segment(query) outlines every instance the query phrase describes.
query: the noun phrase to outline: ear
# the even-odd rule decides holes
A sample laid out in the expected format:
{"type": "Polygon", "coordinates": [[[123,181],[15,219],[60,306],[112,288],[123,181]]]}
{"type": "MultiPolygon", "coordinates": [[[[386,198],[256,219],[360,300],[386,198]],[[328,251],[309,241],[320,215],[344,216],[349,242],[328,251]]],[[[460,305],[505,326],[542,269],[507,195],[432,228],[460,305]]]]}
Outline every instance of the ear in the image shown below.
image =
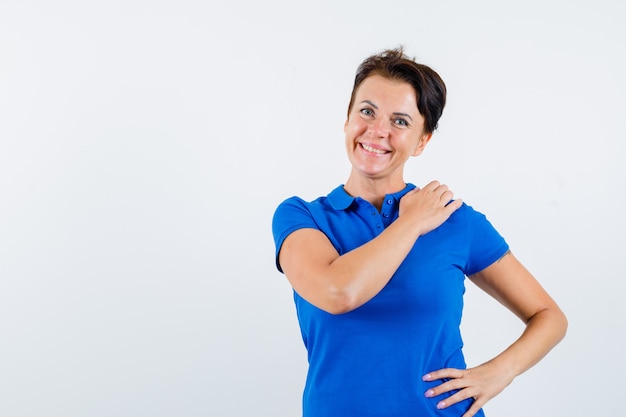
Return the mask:
{"type": "Polygon", "coordinates": [[[411,154],[413,156],[419,156],[423,151],[426,146],[432,137],[432,133],[424,133],[420,138],[415,148],[411,154]]]}

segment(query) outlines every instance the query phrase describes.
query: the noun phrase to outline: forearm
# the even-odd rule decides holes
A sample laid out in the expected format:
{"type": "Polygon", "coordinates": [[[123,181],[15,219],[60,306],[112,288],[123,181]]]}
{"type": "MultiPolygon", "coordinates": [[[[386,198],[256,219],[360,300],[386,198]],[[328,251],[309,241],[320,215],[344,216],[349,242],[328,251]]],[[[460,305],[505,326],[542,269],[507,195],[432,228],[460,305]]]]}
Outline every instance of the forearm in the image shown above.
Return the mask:
{"type": "Polygon", "coordinates": [[[567,328],[567,319],[560,309],[555,305],[539,312],[529,319],[525,329],[519,339],[518,339],[502,353],[491,361],[500,367],[503,372],[507,372],[513,378],[521,374],[530,368],[542,359],[565,335],[567,328]]]}
{"type": "Polygon", "coordinates": [[[348,311],[358,307],[372,298],[386,285],[412,248],[419,236],[418,228],[413,226],[403,218],[399,218],[374,239],[363,245],[337,258],[330,263],[327,270],[328,288],[332,295],[338,302],[339,312],[348,311]]]}

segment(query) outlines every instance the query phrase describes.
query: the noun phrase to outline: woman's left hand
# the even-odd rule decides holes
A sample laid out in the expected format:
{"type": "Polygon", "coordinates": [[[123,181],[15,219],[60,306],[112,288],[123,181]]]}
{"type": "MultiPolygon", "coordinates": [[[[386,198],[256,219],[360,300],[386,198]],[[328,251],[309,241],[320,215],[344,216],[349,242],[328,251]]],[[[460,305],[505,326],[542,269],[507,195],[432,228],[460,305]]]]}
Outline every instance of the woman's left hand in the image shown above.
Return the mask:
{"type": "Polygon", "coordinates": [[[472,417],[490,400],[497,395],[513,381],[515,375],[505,371],[492,361],[476,367],[464,370],[451,368],[443,369],[429,373],[423,377],[423,381],[431,381],[448,379],[447,381],[429,390],[425,394],[426,397],[432,398],[453,390],[460,390],[453,395],[441,401],[437,404],[437,408],[442,409],[469,398],[475,398],[473,404],[462,417],[472,417]]]}

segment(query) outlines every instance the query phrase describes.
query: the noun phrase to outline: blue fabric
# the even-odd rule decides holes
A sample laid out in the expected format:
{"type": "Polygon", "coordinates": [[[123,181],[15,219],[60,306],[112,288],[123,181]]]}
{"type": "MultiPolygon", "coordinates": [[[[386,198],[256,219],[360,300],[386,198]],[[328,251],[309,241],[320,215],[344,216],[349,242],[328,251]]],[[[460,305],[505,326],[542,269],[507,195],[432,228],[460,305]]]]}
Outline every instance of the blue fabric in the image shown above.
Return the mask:
{"type": "MultiPolygon", "coordinates": [[[[446,396],[425,399],[424,392],[442,381],[423,382],[421,378],[428,372],[448,367],[465,368],[460,330],[465,277],[486,268],[506,253],[508,245],[482,214],[463,204],[444,224],[427,234],[421,236],[387,285],[372,299],[360,307],[345,314],[333,315],[315,307],[294,292],[294,298],[302,337],[308,353],[309,368],[303,396],[303,417],[374,416],[460,417],[471,405],[471,398],[444,410],[436,410],[436,404],[446,396]]],[[[380,211],[364,199],[351,197],[339,186],[327,196],[308,202],[293,196],[280,204],[274,213],[273,224],[277,267],[281,271],[278,256],[283,241],[290,233],[301,228],[312,228],[322,231],[341,255],[373,239],[397,218],[400,198],[416,186],[409,184],[400,193],[387,195],[380,211]]],[[[476,416],[484,416],[481,410],[476,416]]]]}

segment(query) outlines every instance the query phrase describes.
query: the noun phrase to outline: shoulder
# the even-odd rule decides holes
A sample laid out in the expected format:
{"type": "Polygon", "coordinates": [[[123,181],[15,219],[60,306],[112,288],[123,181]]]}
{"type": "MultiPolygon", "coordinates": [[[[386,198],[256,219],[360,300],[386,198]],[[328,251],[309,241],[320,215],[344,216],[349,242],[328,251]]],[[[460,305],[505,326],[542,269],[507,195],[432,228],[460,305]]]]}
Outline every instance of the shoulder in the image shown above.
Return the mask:
{"type": "Polygon", "coordinates": [[[273,216],[273,224],[275,228],[282,223],[291,222],[295,219],[303,217],[310,217],[310,207],[312,203],[308,202],[301,198],[296,196],[292,196],[282,201],[277,207],[273,216]]]}
{"type": "Polygon", "coordinates": [[[492,237],[498,239],[502,238],[488,217],[483,212],[476,209],[472,206],[464,202],[460,208],[454,212],[446,222],[445,226],[449,228],[454,229],[456,233],[460,233],[466,236],[472,240],[477,239],[483,239],[487,237],[492,237]]]}
{"type": "Polygon", "coordinates": [[[323,212],[340,210],[350,205],[353,199],[346,194],[341,184],[325,196],[321,196],[311,200],[306,200],[298,196],[293,196],[286,199],[279,204],[275,212],[274,216],[280,216],[292,213],[307,214],[314,216],[323,212]]]}
{"type": "Polygon", "coordinates": [[[272,227],[275,237],[280,240],[295,230],[302,228],[314,228],[319,229],[318,221],[325,216],[324,212],[328,211],[327,197],[319,197],[313,200],[308,201],[298,196],[292,196],[282,201],[277,207],[274,213],[272,221],[272,227]]]}
{"type": "Polygon", "coordinates": [[[282,272],[278,259],[278,255],[285,240],[290,234],[300,229],[312,229],[321,230],[320,222],[323,226],[324,213],[326,204],[326,197],[319,197],[312,201],[308,201],[298,196],[292,196],[282,201],[277,207],[274,213],[272,221],[272,231],[275,243],[276,251],[276,263],[278,270],[282,272]]]}
{"type": "Polygon", "coordinates": [[[276,212],[284,210],[288,210],[298,208],[304,208],[311,204],[311,203],[298,196],[292,196],[287,198],[278,204],[277,209],[276,207],[276,212]]]}
{"type": "Polygon", "coordinates": [[[509,245],[505,239],[494,226],[484,213],[467,204],[464,204],[459,210],[459,217],[463,219],[462,221],[469,250],[467,263],[464,270],[467,275],[471,275],[485,268],[502,257],[509,249],[509,245]]]}
{"type": "Polygon", "coordinates": [[[470,226],[475,223],[479,223],[486,220],[486,216],[482,212],[477,210],[472,206],[463,201],[461,206],[450,217],[447,222],[452,224],[459,225],[470,226]]]}
{"type": "Polygon", "coordinates": [[[323,201],[326,197],[319,197],[312,201],[308,201],[298,196],[292,196],[282,201],[277,207],[274,213],[274,219],[279,218],[283,216],[296,214],[303,215],[309,214],[323,205],[323,201]]]}

